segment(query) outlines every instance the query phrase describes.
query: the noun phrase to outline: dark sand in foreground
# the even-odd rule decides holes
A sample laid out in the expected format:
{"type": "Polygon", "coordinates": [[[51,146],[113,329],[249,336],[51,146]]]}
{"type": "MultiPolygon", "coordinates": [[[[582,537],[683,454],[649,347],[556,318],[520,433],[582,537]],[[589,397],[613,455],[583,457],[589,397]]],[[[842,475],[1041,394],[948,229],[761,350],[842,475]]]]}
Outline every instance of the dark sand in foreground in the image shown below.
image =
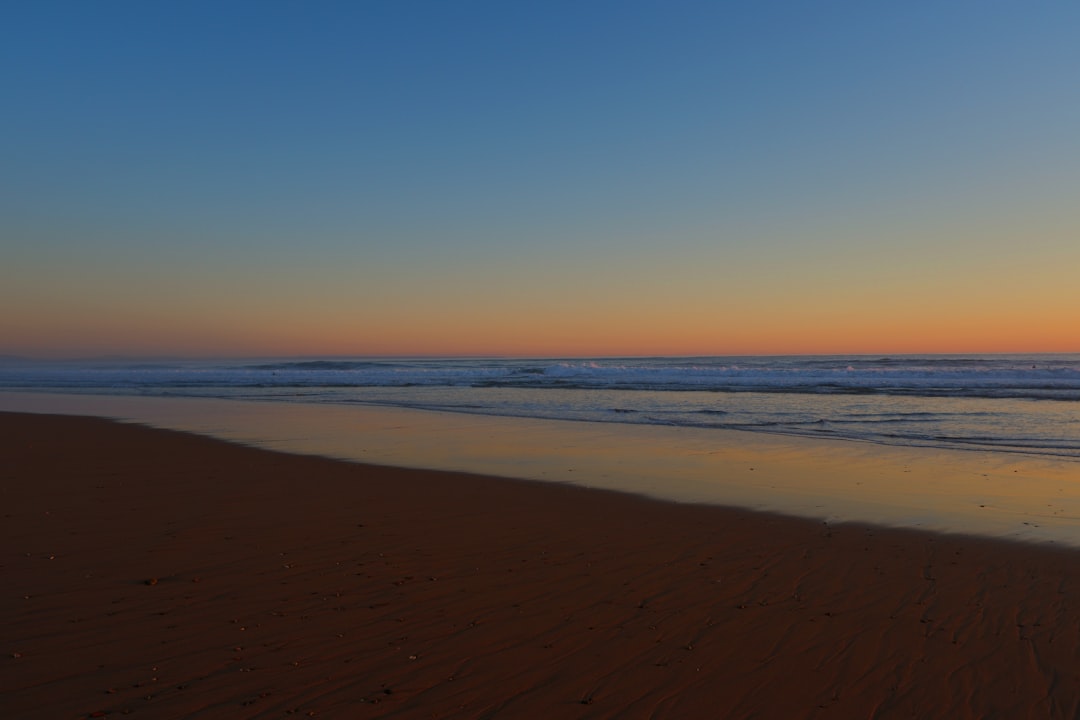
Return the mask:
{"type": "Polygon", "coordinates": [[[88,418],[0,413],[0,508],[4,525],[0,562],[0,717],[9,718],[145,717],[149,718],[428,717],[569,718],[1072,718],[1080,708],[1080,551],[849,525],[838,526],[729,509],[672,504],[565,486],[457,474],[376,467],[262,451],[195,436],[88,418]]]}

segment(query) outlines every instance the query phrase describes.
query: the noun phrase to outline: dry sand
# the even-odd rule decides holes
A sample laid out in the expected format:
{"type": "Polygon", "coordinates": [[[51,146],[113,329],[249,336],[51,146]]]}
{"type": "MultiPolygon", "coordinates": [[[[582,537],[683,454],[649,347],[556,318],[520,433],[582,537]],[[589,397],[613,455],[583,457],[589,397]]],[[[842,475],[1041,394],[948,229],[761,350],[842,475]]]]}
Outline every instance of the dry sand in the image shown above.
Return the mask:
{"type": "Polygon", "coordinates": [[[569,486],[362,465],[255,450],[201,437],[90,418],[0,413],[0,510],[5,528],[0,556],[0,718],[150,717],[159,718],[403,717],[512,718],[1076,718],[1080,704],[1080,551],[850,525],[839,526],[723,508],[673,504],[569,486]]]}

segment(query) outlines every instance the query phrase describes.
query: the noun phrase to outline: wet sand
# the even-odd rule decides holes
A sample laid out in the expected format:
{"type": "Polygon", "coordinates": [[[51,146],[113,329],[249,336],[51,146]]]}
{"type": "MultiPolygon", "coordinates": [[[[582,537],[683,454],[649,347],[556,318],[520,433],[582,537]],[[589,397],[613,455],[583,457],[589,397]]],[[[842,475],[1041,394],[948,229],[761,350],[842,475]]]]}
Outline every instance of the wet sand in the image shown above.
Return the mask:
{"type": "Polygon", "coordinates": [[[828,439],[796,438],[766,433],[716,429],[502,417],[350,404],[227,400],[221,399],[0,392],[0,411],[93,416],[198,434],[266,449],[387,466],[434,469],[529,480],[557,481],[682,503],[735,507],[835,523],[850,522],[1080,547],[1080,461],[1003,452],[994,453],[893,446],[828,439]]]}
{"type": "Polygon", "coordinates": [[[838,525],[725,508],[663,502],[579,487],[425,470],[406,470],[270,452],[191,435],[90,418],[0,413],[0,506],[5,528],[0,557],[0,617],[4,618],[0,681],[0,716],[18,718],[109,717],[127,714],[157,718],[399,717],[624,718],[986,718],[1076,717],[1080,701],[1080,551],[850,524],[838,525]]]}

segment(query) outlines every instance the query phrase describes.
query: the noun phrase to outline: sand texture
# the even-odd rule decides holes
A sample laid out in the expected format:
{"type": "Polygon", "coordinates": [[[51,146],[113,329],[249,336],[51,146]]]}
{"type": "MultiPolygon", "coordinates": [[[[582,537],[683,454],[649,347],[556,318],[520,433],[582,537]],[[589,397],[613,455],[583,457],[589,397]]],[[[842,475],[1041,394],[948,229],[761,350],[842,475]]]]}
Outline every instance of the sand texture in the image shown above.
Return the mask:
{"type": "Polygon", "coordinates": [[[0,717],[290,718],[1073,718],[1080,709],[1080,551],[793,519],[714,507],[671,504],[569,486],[370,466],[268,452],[195,436],[90,418],[0,413],[0,509],[4,530],[0,556],[0,717]]]}

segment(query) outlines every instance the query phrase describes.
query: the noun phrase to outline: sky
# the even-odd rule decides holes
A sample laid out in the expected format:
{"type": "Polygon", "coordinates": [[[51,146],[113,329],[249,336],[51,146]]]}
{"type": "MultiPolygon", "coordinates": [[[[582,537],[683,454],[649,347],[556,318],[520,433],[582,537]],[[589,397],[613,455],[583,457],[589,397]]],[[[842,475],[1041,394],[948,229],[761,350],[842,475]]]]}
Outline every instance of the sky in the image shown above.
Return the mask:
{"type": "Polygon", "coordinates": [[[88,356],[514,355],[541,356],[1036,352],[1080,352],[1080,2],[711,2],[561,1],[205,2],[35,1],[0,7],[0,353],[47,357],[88,356]]]}

